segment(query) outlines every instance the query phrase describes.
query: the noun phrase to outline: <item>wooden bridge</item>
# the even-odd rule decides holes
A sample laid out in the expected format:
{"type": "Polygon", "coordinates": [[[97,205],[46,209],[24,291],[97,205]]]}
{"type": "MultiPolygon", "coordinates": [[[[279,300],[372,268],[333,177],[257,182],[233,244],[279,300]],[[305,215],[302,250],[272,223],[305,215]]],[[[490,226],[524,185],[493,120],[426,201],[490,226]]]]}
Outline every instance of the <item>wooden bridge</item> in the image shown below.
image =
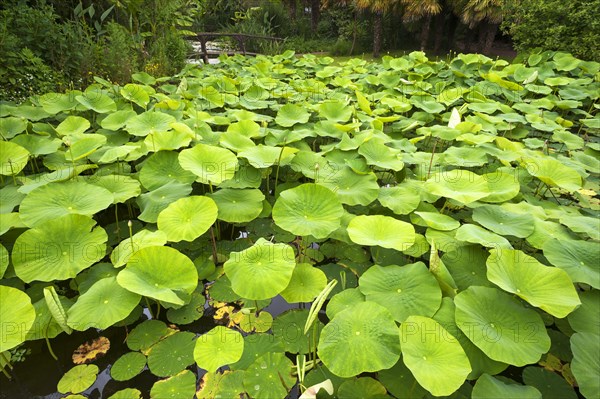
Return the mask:
{"type": "Polygon", "coordinates": [[[256,56],[257,53],[246,51],[246,41],[249,39],[258,39],[272,41],[282,41],[285,39],[276,37],[239,33],[204,32],[196,33],[196,39],[200,44],[200,49],[199,56],[207,64],[210,56],[217,57],[222,54],[233,55],[238,54],[256,56]],[[217,38],[218,37],[230,37],[236,40],[238,45],[238,50],[229,50],[225,49],[221,50],[207,50],[207,42],[211,39],[217,38]]]}

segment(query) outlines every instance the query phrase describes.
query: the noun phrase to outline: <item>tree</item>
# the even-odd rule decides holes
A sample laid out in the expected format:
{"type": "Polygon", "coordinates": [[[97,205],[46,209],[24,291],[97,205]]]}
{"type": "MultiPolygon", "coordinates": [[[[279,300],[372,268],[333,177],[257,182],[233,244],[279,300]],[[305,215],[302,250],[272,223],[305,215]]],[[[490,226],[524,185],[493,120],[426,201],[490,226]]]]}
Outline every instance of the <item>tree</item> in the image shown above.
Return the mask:
{"type": "Polygon", "coordinates": [[[377,58],[380,54],[382,41],[383,29],[383,20],[384,14],[390,12],[393,8],[399,4],[399,0],[355,0],[356,7],[359,9],[368,11],[373,14],[373,57],[377,58]]]}
{"type": "Polygon", "coordinates": [[[438,14],[443,10],[439,0],[400,0],[404,6],[403,20],[408,21],[423,20],[422,22],[420,42],[420,47],[423,52],[427,46],[429,36],[432,17],[438,14]]]}
{"type": "Polygon", "coordinates": [[[321,1],[319,0],[311,0],[311,29],[314,35],[315,33],[316,35],[320,17],[320,13],[321,1]]]}
{"type": "Polygon", "coordinates": [[[469,29],[478,29],[478,42],[477,51],[487,54],[490,50],[499,27],[503,19],[503,12],[504,0],[454,0],[454,8],[464,24],[468,25],[469,29]]]}

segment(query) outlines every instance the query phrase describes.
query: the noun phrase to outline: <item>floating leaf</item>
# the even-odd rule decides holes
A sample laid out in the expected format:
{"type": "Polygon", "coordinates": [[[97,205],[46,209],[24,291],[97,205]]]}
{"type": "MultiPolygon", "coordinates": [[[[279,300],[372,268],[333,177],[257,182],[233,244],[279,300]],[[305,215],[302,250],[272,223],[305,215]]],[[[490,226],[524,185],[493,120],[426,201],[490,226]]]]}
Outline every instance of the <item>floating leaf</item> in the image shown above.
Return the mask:
{"type": "Polygon", "coordinates": [[[110,348],[110,341],[105,337],[101,336],[88,342],[86,342],[77,347],[73,353],[72,358],[74,364],[83,364],[92,362],[103,356],[107,353],[110,348]]]}
{"type": "Polygon", "coordinates": [[[291,389],[296,382],[296,378],[291,375],[293,364],[283,353],[268,353],[258,358],[252,365],[250,365],[244,375],[243,383],[246,391],[250,394],[252,398],[261,399],[269,399],[279,397],[284,397],[291,389]]]}
{"type": "Polygon", "coordinates": [[[241,357],[244,350],[244,340],[241,334],[234,330],[221,326],[217,326],[198,338],[196,341],[193,356],[198,366],[210,372],[214,372],[220,367],[237,362],[241,357]]]}
{"type": "Polygon", "coordinates": [[[263,209],[263,202],[265,198],[264,194],[259,189],[221,189],[208,196],[216,203],[218,210],[218,219],[231,223],[246,223],[251,221],[260,215],[263,209]]]}
{"type": "Polygon", "coordinates": [[[580,282],[588,284],[597,289],[600,289],[600,265],[598,261],[600,258],[600,245],[591,241],[556,239],[552,239],[545,242],[543,246],[544,255],[551,264],[565,271],[574,282],[580,282]]]}
{"type": "Polygon", "coordinates": [[[163,210],[159,213],[157,222],[159,230],[163,231],[166,235],[168,241],[192,241],[206,232],[212,225],[216,221],[218,212],[217,206],[211,198],[203,196],[189,196],[178,200],[170,204],[163,210]]]}
{"type": "Polygon", "coordinates": [[[0,309],[0,318],[4,326],[0,331],[0,353],[7,351],[19,345],[24,342],[28,331],[33,327],[36,316],[36,312],[29,296],[23,292],[15,288],[3,285],[0,285],[0,296],[4,305],[0,309]],[[10,303],[10,307],[5,305],[10,303]]]}
{"type": "Polygon", "coordinates": [[[127,381],[140,374],[146,365],[146,356],[138,352],[128,352],[117,359],[110,368],[110,373],[112,378],[117,381],[127,381]]]}
{"type": "Polygon", "coordinates": [[[385,248],[395,249],[399,251],[404,251],[413,245],[415,241],[415,234],[414,227],[410,224],[388,216],[376,215],[361,215],[352,219],[349,224],[347,229],[349,237],[353,242],[361,245],[378,246],[385,248]]]}
{"type": "Polygon", "coordinates": [[[219,184],[232,178],[238,167],[238,159],[231,151],[219,147],[202,144],[198,144],[192,148],[181,151],[179,155],[179,163],[183,169],[190,171],[196,175],[199,182],[207,184],[219,184]]]}
{"type": "Polygon", "coordinates": [[[99,371],[98,366],[91,364],[89,365],[78,365],[67,371],[61,378],[58,383],[57,390],[61,393],[79,393],[84,391],[90,387],[95,381],[99,371]]]}
{"type": "Polygon", "coordinates": [[[310,113],[303,108],[298,105],[292,104],[286,104],[279,110],[275,119],[275,122],[279,125],[283,127],[290,127],[298,123],[307,123],[310,117],[310,113]]]}
{"type": "Polygon", "coordinates": [[[327,283],[327,277],[320,269],[316,268],[309,264],[305,263],[300,263],[295,266],[291,279],[288,285],[280,294],[288,303],[301,302],[311,302],[325,287],[327,283]]]}
{"type": "Polygon", "coordinates": [[[537,389],[531,386],[524,386],[516,384],[509,384],[487,374],[483,374],[477,381],[473,389],[472,397],[475,399],[511,399],[515,398],[532,399],[542,399],[542,394],[537,389]]]}
{"type": "Polygon", "coordinates": [[[17,144],[6,141],[0,141],[0,175],[9,176],[13,176],[19,174],[24,169],[28,162],[30,154],[28,150],[17,144]]]}
{"type": "Polygon", "coordinates": [[[485,178],[467,170],[454,169],[450,171],[437,173],[427,180],[425,185],[425,189],[432,194],[454,199],[466,205],[478,200],[484,198],[492,193],[485,178]]]}
{"type": "Polygon", "coordinates": [[[191,399],[194,397],[196,386],[196,377],[190,370],[185,370],[180,373],[169,378],[155,382],[151,389],[150,394],[150,399],[191,399]]]}
{"type": "Polygon", "coordinates": [[[194,363],[194,349],[196,337],[194,333],[190,332],[178,332],[158,342],[150,348],[147,361],[150,371],[155,375],[161,377],[165,377],[174,375],[182,371],[189,366],[194,363]]]}
{"type": "Polygon", "coordinates": [[[571,335],[571,349],[573,353],[573,359],[571,363],[571,369],[579,387],[580,392],[587,398],[592,398],[600,396],[600,382],[598,378],[600,374],[600,340],[598,335],[585,332],[579,332],[571,335]]]}
{"type": "Polygon", "coordinates": [[[164,322],[157,320],[147,320],[135,327],[127,337],[127,346],[132,350],[140,350],[143,352],[148,350],[153,345],[163,337],[171,332],[164,322]]]}

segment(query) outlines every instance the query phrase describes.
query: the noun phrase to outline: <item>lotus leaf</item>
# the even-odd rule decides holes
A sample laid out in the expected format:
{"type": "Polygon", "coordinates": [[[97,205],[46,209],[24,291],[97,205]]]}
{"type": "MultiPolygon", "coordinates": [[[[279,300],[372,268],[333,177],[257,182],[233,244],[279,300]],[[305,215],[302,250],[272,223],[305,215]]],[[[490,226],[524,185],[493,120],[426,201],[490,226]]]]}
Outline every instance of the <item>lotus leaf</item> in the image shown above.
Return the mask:
{"type": "Polygon", "coordinates": [[[598,261],[600,258],[600,245],[591,241],[550,239],[543,244],[544,256],[555,266],[565,271],[574,282],[580,282],[588,284],[597,289],[600,289],[600,265],[598,261]]]}
{"type": "Polygon", "coordinates": [[[571,349],[573,353],[573,359],[571,363],[571,370],[578,383],[580,392],[587,398],[592,398],[597,397],[600,393],[600,382],[597,377],[600,373],[600,344],[599,335],[586,332],[577,332],[571,336],[571,349]]]}
{"type": "Polygon", "coordinates": [[[253,364],[249,366],[244,376],[243,382],[245,390],[254,398],[261,399],[267,399],[284,396],[296,382],[296,378],[291,375],[293,364],[283,353],[267,353],[257,359],[253,364]]]}
{"type": "Polygon", "coordinates": [[[388,216],[378,215],[361,215],[351,219],[347,229],[350,239],[355,243],[360,245],[377,246],[403,251],[411,247],[415,241],[415,232],[414,227],[410,224],[388,216]]]}
{"type": "Polygon", "coordinates": [[[150,394],[150,399],[191,399],[195,396],[196,382],[196,377],[190,370],[185,370],[180,373],[171,377],[155,382],[151,389],[150,394]]]}
{"type": "Polygon", "coordinates": [[[275,119],[275,122],[279,125],[283,127],[290,127],[298,123],[307,123],[310,117],[310,113],[303,108],[298,105],[292,104],[286,104],[279,110],[275,119]]]}
{"type": "Polygon", "coordinates": [[[232,178],[238,167],[238,159],[232,152],[226,149],[218,147],[202,144],[198,144],[192,148],[181,151],[179,157],[179,162],[182,168],[192,172],[197,176],[197,181],[207,184],[219,184],[232,178]]]}
{"type": "Polygon", "coordinates": [[[216,220],[218,211],[217,206],[211,198],[203,196],[189,196],[178,200],[170,204],[158,214],[158,228],[165,233],[168,241],[192,241],[206,232],[216,220]]]}
{"type": "Polygon", "coordinates": [[[237,362],[241,357],[244,350],[244,340],[241,334],[234,330],[221,326],[217,326],[198,338],[196,341],[193,353],[194,358],[198,366],[210,372],[214,372],[220,367],[237,362]]]}
{"type": "Polygon", "coordinates": [[[425,189],[432,194],[449,198],[454,199],[466,205],[478,200],[484,198],[492,193],[485,178],[472,172],[465,170],[456,169],[450,171],[437,173],[427,180],[425,185],[425,189]]]}
{"type": "Polygon", "coordinates": [[[59,380],[57,388],[60,393],[79,393],[84,391],[92,385],[96,379],[99,371],[98,366],[91,364],[86,365],[78,365],[67,371],[59,380]]]}
{"type": "Polygon", "coordinates": [[[535,388],[536,387],[519,385],[515,383],[506,383],[498,379],[487,374],[483,374],[477,381],[473,389],[473,399],[510,399],[518,397],[525,399],[541,399],[543,394],[535,388]]]}
{"type": "Polygon", "coordinates": [[[36,319],[36,311],[29,296],[20,290],[8,286],[0,285],[0,296],[4,305],[0,309],[0,315],[3,325],[0,338],[0,353],[7,351],[19,345],[25,341],[26,335],[33,326],[36,319]],[[10,303],[10,306],[5,305],[10,303]]]}
{"type": "Polygon", "coordinates": [[[114,362],[110,369],[110,373],[112,378],[117,381],[125,381],[129,380],[142,372],[142,371],[146,365],[146,356],[138,352],[128,352],[123,355],[114,362]]]}
{"type": "Polygon", "coordinates": [[[309,264],[305,263],[300,263],[295,266],[289,285],[279,294],[289,303],[298,302],[310,302],[315,299],[320,292],[324,289],[327,283],[327,277],[320,269],[316,268],[309,264]]]}
{"type": "Polygon", "coordinates": [[[218,219],[226,222],[235,223],[245,223],[253,220],[260,215],[263,209],[263,201],[265,197],[259,189],[221,189],[208,196],[216,203],[218,210],[218,219]]]}
{"type": "Polygon", "coordinates": [[[190,332],[178,332],[163,339],[151,347],[148,354],[148,366],[152,374],[161,377],[166,377],[174,375],[182,371],[190,365],[194,363],[194,350],[196,337],[194,333],[190,332]]]}

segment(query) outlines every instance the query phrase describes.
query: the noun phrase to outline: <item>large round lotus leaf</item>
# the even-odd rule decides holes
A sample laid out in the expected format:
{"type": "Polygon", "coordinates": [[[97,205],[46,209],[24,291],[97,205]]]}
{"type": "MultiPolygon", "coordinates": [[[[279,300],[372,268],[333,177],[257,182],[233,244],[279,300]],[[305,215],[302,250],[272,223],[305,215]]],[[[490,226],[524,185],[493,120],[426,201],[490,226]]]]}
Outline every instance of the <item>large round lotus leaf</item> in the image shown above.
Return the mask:
{"type": "Polygon", "coordinates": [[[543,246],[544,255],[551,264],[565,271],[574,282],[580,282],[588,284],[597,289],[600,289],[600,251],[600,246],[597,242],[578,240],[563,240],[553,239],[545,242],[543,246]]]}
{"type": "Polygon", "coordinates": [[[328,100],[320,103],[318,107],[320,117],[325,118],[330,121],[344,123],[348,121],[352,115],[353,111],[353,108],[345,103],[338,100],[328,100]]]}
{"type": "Polygon", "coordinates": [[[0,135],[6,140],[10,139],[18,135],[24,131],[27,127],[27,120],[21,118],[13,117],[4,117],[0,119],[0,135]]]}
{"type": "Polygon", "coordinates": [[[238,157],[246,159],[250,165],[256,168],[261,169],[277,164],[278,165],[288,165],[295,153],[299,150],[291,147],[277,147],[261,145],[256,146],[250,147],[238,153],[238,157]]]}
{"type": "Polygon", "coordinates": [[[117,381],[126,381],[140,374],[146,365],[146,356],[139,352],[128,352],[123,355],[114,362],[110,369],[111,378],[117,381]]]}
{"type": "Polygon", "coordinates": [[[57,138],[53,138],[42,136],[36,136],[27,134],[25,135],[20,135],[11,140],[12,143],[20,145],[28,151],[33,155],[44,155],[51,154],[55,152],[62,146],[63,142],[57,138]]]}
{"type": "Polygon", "coordinates": [[[75,277],[79,273],[104,257],[106,252],[106,242],[108,238],[105,230],[100,227],[94,227],[97,222],[89,217],[80,215],[66,215],[56,219],[46,221],[26,231],[17,238],[12,253],[12,260],[17,276],[25,282],[30,282],[35,280],[42,281],[64,280],[75,277]]]}
{"type": "Polygon", "coordinates": [[[56,128],[56,132],[61,136],[71,135],[75,135],[83,133],[90,128],[90,122],[86,119],[82,117],[78,116],[67,116],[56,128]]]}
{"type": "Polygon", "coordinates": [[[415,187],[406,185],[401,185],[394,187],[382,187],[379,192],[378,201],[384,206],[392,210],[396,214],[403,215],[408,214],[417,208],[421,200],[420,194],[415,187]]]}
{"type": "Polygon", "coordinates": [[[244,337],[244,350],[242,356],[239,361],[230,365],[230,369],[235,370],[245,370],[257,359],[266,353],[282,353],[285,351],[282,345],[282,342],[273,335],[269,334],[257,333],[259,334],[249,334],[244,337]]]}
{"type": "Polygon", "coordinates": [[[597,228],[597,218],[593,217],[580,216],[576,216],[569,214],[565,213],[560,219],[560,223],[568,227],[572,231],[585,234],[591,238],[595,240],[600,241],[600,229],[597,228]]]}
{"type": "Polygon", "coordinates": [[[140,249],[131,256],[125,268],[117,275],[117,282],[123,287],[132,292],[174,305],[183,305],[197,286],[198,282],[197,271],[192,261],[185,255],[173,248],[153,246],[140,249]]]}
{"type": "Polygon", "coordinates": [[[591,291],[586,291],[579,294],[582,305],[568,316],[568,321],[573,330],[577,332],[587,332],[600,335],[600,291],[596,290],[589,290],[591,291]]]}
{"type": "Polygon", "coordinates": [[[466,170],[455,169],[450,171],[441,172],[434,175],[427,181],[424,187],[429,193],[440,196],[453,199],[466,205],[490,195],[491,191],[485,178],[474,173],[466,170]]]}
{"type": "Polygon", "coordinates": [[[8,176],[15,175],[22,171],[27,164],[30,154],[28,150],[17,144],[6,141],[0,141],[0,175],[8,176]]]}
{"type": "Polygon", "coordinates": [[[190,149],[183,150],[179,156],[179,163],[183,169],[190,171],[196,175],[198,181],[207,184],[213,183],[218,184],[233,177],[238,167],[238,161],[236,156],[229,150],[223,148],[202,144],[198,144],[190,149]]]}
{"type": "Polygon", "coordinates": [[[146,89],[149,88],[152,90],[150,87],[137,84],[130,83],[121,88],[120,93],[124,98],[135,103],[141,107],[145,109],[148,104],[150,100],[149,94],[146,89]]]}
{"type": "Polygon", "coordinates": [[[0,330],[0,353],[4,352],[17,346],[24,342],[28,332],[32,327],[36,318],[36,312],[29,296],[16,288],[0,285],[0,297],[3,305],[0,309],[0,316],[3,326],[0,330]]]}
{"type": "Polygon", "coordinates": [[[387,308],[397,322],[402,322],[410,315],[433,316],[441,305],[442,293],[436,279],[422,262],[417,263],[403,266],[387,266],[383,267],[375,265],[368,269],[359,279],[359,289],[365,296],[367,301],[373,301],[387,308]]]}
{"type": "Polygon", "coordinates": [[[132,388],[126,388],[118,391],[111,395],[108,399],[142,399],[142,394],[138,389],[132,388]]]}
{"type": "Polygon", "coordinates": [[[178,325],[185,325],[197,320],[204,314],[204,306],[206,302],[206,299],[204,295],[204,285],[200,284],[193,293],[189,303],[177,309],[172,308],[167,310],[167,319],[171,322],[178,325]]]}
{"type": "Polygon", "coordinates": [[[76,300],[75,304],[67,311],[68,319],[68,325],[72,328],[79,331],[84,331],[90,328],[105,329],[118,322],[124,319],[130,314],[140,301],[140,295],[131,292],[121,287],[117,282],[115,277],[100,279],[76,300]]]}
{"type": "Polygon", "coordinates": [[[538,307],[556,317],[563,318],[573,311],[581,303],[571,280],[565,271],[554,267],[549,267],[540,263],[534,258],[518,250],[492,249],[491,254],[487,261],[487,276],[489,280],[504,290],[517,295],[534,306],[538,307]]]}
{"type": "MultiPolygon", "coordinates": [[[[456,229],[460,226],[460,222],[450,216],[434,212],[414,212],[414,214],[419,216],[423,220],[423,224],[427,227],[433,228],[437,230],[447,231],[456,229]]],[[[416,223],[413,221],[414,224],[418,224],[416,223]]]]}
{"type": "Polygon", "coordinates": [[[488,374],[483,374],[476,382],[472,392],[472,399],[512,399],[516,398],[529,399],[542,399],[542,393],[532,386],[526,386],[506,383],[488,374]]]}
{"type": "Polygon", "coordinates": [[[196,335],[191,332],[178,332],[160,341],[150,348],[148,355],[148,366],[152,374],[161,377],[165,377],[174,375],[182,371],[190,365],[194,363],[194,355],[193,357],[196,335]]]}
{"type": "Polygon", "coordinates": [[[378,373],[379,380],[391,394],[398,398],[402,398],[421,399],[426,395],[427,391],[419,385],[414,376],[401,359],[390,369],[382,370],[378,373]]]}
{"type": "Polygon", "coordinates": [[[147,158],[143,165],[139,174],[140,181],[145,188],[149,190],[154,190],[163,186],[172,181],[177,181],[185,184],[189,184],[195,181],[196,177],[193,173],[183,169],[179,163],[178,157],[178,153],[173,151],[160,151],[147,158]]]}
{"type": "Polygon", "coordinates": [[[235,398],[240,397],[245,391],[243,384],[244,371],[226,371],[222,373],[206,373],[202,378],[199,389],[196,394],[197,399],[235,398]]]}
{"type": "Polygon", "coordinates": [[[143,352],[148,350],[153,345],[159,341],[162,337],[168,334],[170,330],[164,322],[152,319],[143,322],[135,327],[127,336],[127,345],[130,349],[135,351],[140,350],[143,352]]]}
{"type": "Polygon", "coordinates": [[[123,127],[129,119],[137,115],[135,111],[131,110],[120,110],[106,116],[100,123],[100,126],[104,129],[112,130],[116,131],[123,127]]]}
{"type": "Polygon", "coordinates": [[[341,203],[337,198],[336,194],[327,188],[316,184],[308,183],[282,192],[273,207],[272,213],[274,222],[281,228],[294,234],[302,236],[311,235],[317,238],[325,238],[331,233],[340,227],[340,219],[344,211],[341,203]]]}
{"type": "Polygon", "coordinates": [[[573,353],[573,359],[571,363],[571,368],[573,375],[577,381],[581,393],[587,398],[595,398],[600,397],[600,380],[598,377],[600,374],[600,340],[598,334],[583,332],[579,332],[572,335],[570,340],[571,344],[571,349],[573,353]]]}
{"type": "Polygon", "coordinates": [[[74,367],[65,373],[58,382],[57,388],[58,392],[66,394],[67,393],[79,393],[84,391],[90,387],[95,382],[99,370],[98,366],[91,364],[79,365],[74,367]]]}
{"type": "Polygon", "coordinates": [[[216,221],[218,212],[217,206],[212,199],[204,196],[192,196],[181,198],[167,206],[158,216],[157,222],[159,230],[165,232],[168,241],[178,242],[179,241],[192,241],[204,234],[212,225],[216,221]]]}
{"type": "Polygon", "coordinates": [[[333,172],[326,175],[320,175],[317,181],[317,183],[326,187],[335,192],[341,202],[350,205],[368,205],[378,198],[379,190],[379,186],[377,183],[377,176],[373,173],[359,174],[354,171],[348,166],[341,167],[337,166],[333,168],[333,172]]]}
{"type": "Polygon", "coordinates": [[[199,367],[211,372],[215,371],[220,367],[237,362],[241,357],[244,350],[244,340],[241,334],[237,331],[221,326],[217,326],[198,338],[196,341],[193,353],[194,358],[199,367]]]}
{"type": "Polygon", "coordinates": [[[527,170],[531,175],[536,177],[548,185],[562,188],[569,191],[578,191],[582,186],[582,179],[578,172],[572,168],[551,157],[543,157],[545,158],[532,159],[527,162],[527,170]]]}
{"type": "Polygon", "coordinates": [[[231,283],[234,292],[244,298],[256,300],[266,299],[274,297],[287,287],[291,279],[295,265],[295,255],[292,247],[285,244],[274,244],[260,237],[253,246],[240,252],[231,252],[230,257],[224,264],[224,270],[231,283]]]}
{"type": "Polygon", "coordinates": [[[358,288],[347,288],[331,297],[327,305],[326,310],[327,318],[332,319],[338,313],[354,306],[365,301],[365,297],[362,293],[358,288]]]}
{"type": "Polygon", "coordinates": [[[373,302],[364,302],[339,313],[323,328],[318,345],[318,355],[328,369],[338,376],[345,377],[351,377],[364,372],[373,372],[392,367],[398,360],[400,356],[400,343],[398,337],[398,330],[393,318],[387,309],[373,302]]]}
{"type": "Polygon", "coordinates": [[[397,171],[404,169],[404,164],[400,158],[400,151],[386,145],[383,139],[377,138],[373,138],[360,145],[360,146],[357,152],[365,158],[368,165],[372,165],[382,169],[397,171]]]}
{"type": "Polygon", "coordinates": [[[16,206],[20,204],[25,195],[18,191],[19,187],[12,185],[7,185],[0,189],[0,214],[3,214],[12,212],[16,206]]]}
{"type": "Polygon", "coordinates": [[[471,371],[471,367],[468,358],[457,339],[433,319],[421,316],[409,316],[400,326],[400,339],[403,361],[412,372],[419,384],[435,396],[447,396],[456,391],[463,383],[471,371]]]}
{"type": "Polygon", "coordinates": [[[114,198],[110,191],[100,187],[80,181],[68,181],[64,182],[51,183],[35,189],[28,194],[22,201],[19,209],[19,213],[22,221],[29,227],[34,227],[42,222],[55,219],[68,214],[75,214],[91,216],[104,209],[113,203],[114,198]]]}
{"type": "Polygon", "coordinates": [[[231,223],[244,223],[252,221],[259,216],[263,209],[263,201],[265,198],[264,194],[258,189],[221,189],[208,196],[216,203],[218,210],[218,219],[231,223]]]}
{"type": "Polygon", "coordinates": [[[267,353],[257,359],[253,364],[249,366],[244,375],[243,384],[246,391],[252,398],[263,399],[284,398],[296,382],[296,377],[292,376],[293,363],[282,353],[267,353]]]}
{"type": "Polygon", "coordinates": [[[191,399],[194,397],[196,389],[196,376],[190,370],[185,370],[180,373],[172,377],[155,382],[150,391],[150,399],[191,399]]]}
{"type": "Polygon", "coordinates": [[[163,246],[167,241],[167,237],[165,233],[159,230],[153,232],[144,229],[136,233],[132,237],[124,238],[117,247],[115,247],[110,256],[112,264],[117,268],[125,265],[132,254],[142,248],[152,246],[163,246]]]}
{"type": "Polygon", "coordinates": [[[136,200],[142,212],[138,217],[138,219],[149,223],[156,223],[160,212],[166,208],[172,203],[181,198],[186,197],[192,192],[191,184],[187,184],[176,181],[172,181],[148,193],[141,194],[136,200]]]}
{"type": "Polygon", "coordinates": [[[522,238],[527,237],[532,234],[534,230],[533,217],[531,214],[515,213],[509,211],[499,206],[489,205],[478,207],[473,210],[473,220],[495,233],[502,235],[509,235],[522,238]]]}
{"type": "Polygon", "coordinates": [[[141,192],[140,183],[136,180],[130,177],[121,175],[108,175],[104,176],[94,177],[90,179],[90,183],[106,189],[112,193],[114,197],[113,203],[122,203],[131,198],[137,197],[141,192]]]}
{"type": "Polygon", "coordinates": [[[310,117],[310,113],[302,107],[298,105],[292,104],[287,104],[280,108],[274,121],[280,126],[285,127],[290,127],[298,123],[307,123],[310,117]]]}
{"type": "Polygon", "coordinates": [[[295,266],[290,282],[287,287],[280,294],[288,303],[303,302],[312,302],[318,294],[324,289],[327,284],[327,278],[324,272],[319,269],[314,267],[310,264],[302,263],[295,266]]]}
{"type": "Polygon", "coordinates": [[[175,122],[170,125],[176,130],[165,132],[155,132],[150,134],[143,140],[146,147],[154,152],[163,151],[169,151],[178,149],[189,146],[190,143],[194,137],[193,131],[185,124],[179,122],[175,122]]]}
{"type": "Polygon", "coordinates": [[[524,307],[517,299],[495,288],[473,286],[461,292],[454,298],[456,307],[455,319],[458,326],[467,337],[471,341],[489,357],[494,360],[505,363],[521,366],[539,361],[542,355],[549,350],[551,342],[541,317],[536,311],[524,307]]]}
{"type": "Polygon", "coordinates": [[[146,111],[128,120],[125,128],[131,135],[138,136],[146,136],[151,133],[158,132],[162,132],[171,130],[171,124],[177,120],[172,116],[163,112],[151,111],[146,111]]]}
{"type": "Polygon", "coordinates": [[[385,398],[387,392],[385,387],[378,381],[370,377],[360,377],[362,378],[347,380],[339,386],[337,397],[340,399],[350,399],[361,398],[366,399],[385,398]]]}
{"type": "Polygon", "coordinates": [[[411,247],[415,241],[415,232],[414,227],[410,224],[388,216],[376,215],[361,215],[352,219],[347,228],[348,235],[353,242],[360,245],[377,246],[403,251],[411,247]]]}
{"type": "Polygon", "coordinates": [[[93,134],[89,133],[87,134],[68,135],[62,139],[66,143],[68,150],[65,154],[65,159],[68,161],[78,161],[90,155],[107,142],[107,137],[100,134],[93,134]]]}
{"type": "Polygon", "coordinates": [[[500,248],[512,249],[512,246],[508,240],[502,236],[491,232],[475,224],[464,224],[456,230],[455,239],[466,242],[479,244],[485,247],[500,248]]]}
{"type": "Polygon", "coordinates": [[[303,354],[308,353],[314,348],[314,344],[318,339],[324,325],[317,319],[308,332],[304,335],[304,328],[308,319],[309,313],[307,309],[291,309],[276,317],[273,323],[272,328],[273,334],[276,340],[281,343],[283,348],[286,352],[303,354]]]}
{"type": "Polygon", "coordinates": [[[558,374],[541,367],[530,366],[524,369],[522,376],[525,384],[534,387],[540,391],[544,399],[577,399],[577,395],[572,387],[558,374]]]}
{"type": "Polygon", "coordinates": [[[76,100],[87,109],[95,111],[99,113],[107,113],[114,112],[118,109],[115,101],[106,94],[99,91],[87,91],[81,95],[76,96],[76,100]]]}

